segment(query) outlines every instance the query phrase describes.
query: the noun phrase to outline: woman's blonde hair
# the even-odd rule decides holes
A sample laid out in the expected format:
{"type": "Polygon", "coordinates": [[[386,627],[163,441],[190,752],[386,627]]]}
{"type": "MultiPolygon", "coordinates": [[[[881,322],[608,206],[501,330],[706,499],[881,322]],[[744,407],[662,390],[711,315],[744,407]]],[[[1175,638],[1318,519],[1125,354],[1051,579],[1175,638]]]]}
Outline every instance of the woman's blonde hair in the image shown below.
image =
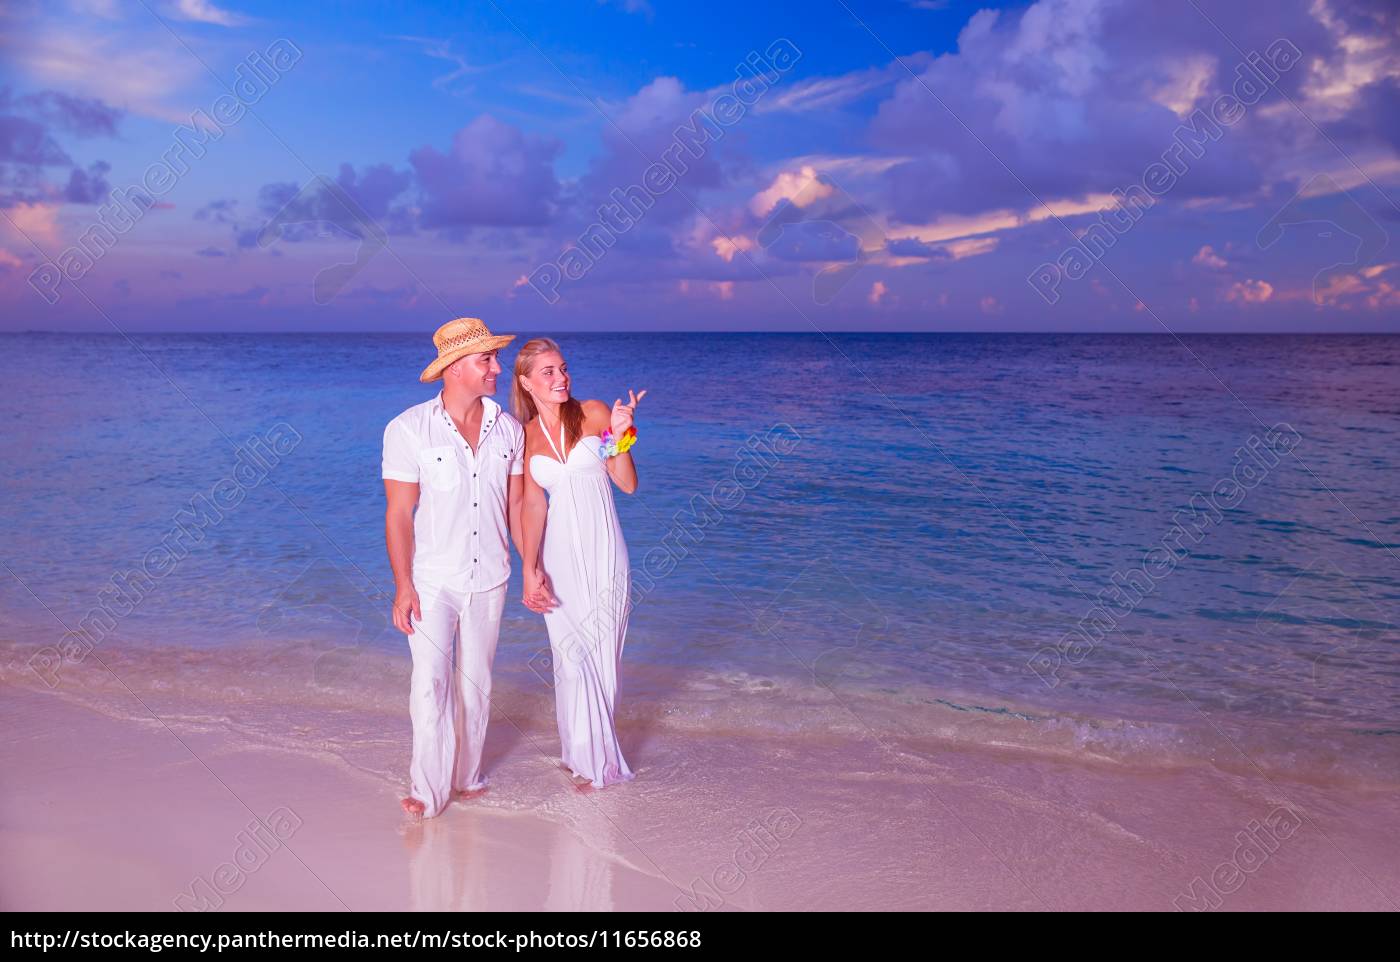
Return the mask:
{"type": "MultiPolygon", "coordinates": [[[[523,425],[540,416],[532,396],[524,389],[523,381],[533,369],[540,355],[549,352],[557,353],[562,357],[562,352],[555,340],[545,337],[536,337],[521,346],[515,358],[511,391],[511,402],[514,415],[523,425]]],[[[582,404],[571,394],[561,406],[560,415],[565,426],[566,442],[566,452],[582,437],[584,414],[582,404]]]]}

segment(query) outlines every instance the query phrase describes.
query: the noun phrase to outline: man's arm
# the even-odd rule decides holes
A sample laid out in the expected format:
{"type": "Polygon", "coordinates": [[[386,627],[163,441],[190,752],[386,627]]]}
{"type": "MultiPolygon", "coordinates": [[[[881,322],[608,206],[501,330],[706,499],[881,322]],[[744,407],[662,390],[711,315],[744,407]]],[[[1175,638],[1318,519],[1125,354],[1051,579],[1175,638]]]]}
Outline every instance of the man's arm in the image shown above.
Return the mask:
{"type": "Polygon", "coordinates": [[[526,559],[522,528],[524,475],[509,475],[508,484],[508,523],[510,538],[522,560],[526,559]]]}
{"type": "Polygon", "coordinates": [[[413,515],[419,496],[419,485],[415,483],[384,479],[387,503],[385,526],[387,551],[396,586],[396,595],[393,608],[394,626],[406,635],[413,634],[411,619],[421,618],[421,608],[418,595],[412,581],[412,561],[414,548],[413,515]]]}

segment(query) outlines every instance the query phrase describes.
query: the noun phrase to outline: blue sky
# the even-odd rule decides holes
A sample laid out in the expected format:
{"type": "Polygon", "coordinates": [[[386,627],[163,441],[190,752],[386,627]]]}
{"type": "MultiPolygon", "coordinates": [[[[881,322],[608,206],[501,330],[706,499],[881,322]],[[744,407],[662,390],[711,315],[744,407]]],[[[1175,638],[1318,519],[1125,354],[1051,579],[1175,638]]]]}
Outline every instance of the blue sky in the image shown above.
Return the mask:
{"type": "Polygon", "coordinates": [[[194,0],[78,0],[6,5],[0,97],[0,330],[423,330],[460,315],[515,330],[856,330],[1393,331],[1400,327],[1400,51],[1394,5],[1381,1],[1055,0],[1004,6],[957,2],[724,3],[598,2],[325,5],[194,0]],[[616,193],[632,191],[636,215],[607,211],[616,193]],[[170,155],[180,138],[198,147],[170,155]]]}

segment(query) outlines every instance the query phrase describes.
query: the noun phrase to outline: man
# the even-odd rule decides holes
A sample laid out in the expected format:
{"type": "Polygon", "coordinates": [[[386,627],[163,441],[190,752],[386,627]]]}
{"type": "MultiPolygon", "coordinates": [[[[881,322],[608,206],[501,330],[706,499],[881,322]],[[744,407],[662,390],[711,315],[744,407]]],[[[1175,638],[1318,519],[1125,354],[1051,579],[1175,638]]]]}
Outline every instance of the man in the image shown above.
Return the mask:
{"type": "MultiPolygon", "coordinates": [[[[419,376],[423,383],[443,380],[439,395],[406,410],[389,423],[384,433],[382,471],[386,494],[386,543],[396,585],[393,621],[408,637],[413,663],[409,708],[413,727],[410,795],[400,801],[406,814],[420,817],[436,817],[453,797],[472,797],[486,788],[481,759],[489,715],[491,674],[510,568],[507,534],[520,552],[525,435],[521,424],[492,398],[501,369],[496,353],[515,335],[493,335],[480,319],[460,318],[441,326],[433,337],[439,355],[419,376]]],[[[527,579],[527,597],[534,598],[534,579],[527,579]]]]}

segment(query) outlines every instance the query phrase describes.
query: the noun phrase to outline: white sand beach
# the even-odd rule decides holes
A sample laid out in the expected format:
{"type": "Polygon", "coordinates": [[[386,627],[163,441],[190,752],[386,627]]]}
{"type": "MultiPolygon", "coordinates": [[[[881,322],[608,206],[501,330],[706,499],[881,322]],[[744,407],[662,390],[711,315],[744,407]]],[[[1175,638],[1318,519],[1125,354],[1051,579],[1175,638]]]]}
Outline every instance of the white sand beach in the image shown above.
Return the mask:
{"type": "MultiPolygon", "coordinates": [[[[1400,892],[1400,795],[1357,784],[1340,787],[1223,771],[1210,765],[1141,766],[890,735],[760,738],[717,722],[710,731],[668,722],[665,710],[629,713],[619,727],[639,777],[631,783],[582,793],[554,765],[555,738],[547,693],[508,675],[498,683],[487,749],[488,792],[421,823],[408,822],[399,809],[411,729],[389,677],[382,704],[286,685],[215,683],[198,653],[153,655],[111,649],[104,662],[70,666],[57,693],[26,684],[11,657],[3,690],[0,905],[9,910],[621,910],[684,911],[1022,909],[1395,909],[1400,892]]],[[[257,681],[256,655],[244,653],[249,681],[257,681]]]]}

